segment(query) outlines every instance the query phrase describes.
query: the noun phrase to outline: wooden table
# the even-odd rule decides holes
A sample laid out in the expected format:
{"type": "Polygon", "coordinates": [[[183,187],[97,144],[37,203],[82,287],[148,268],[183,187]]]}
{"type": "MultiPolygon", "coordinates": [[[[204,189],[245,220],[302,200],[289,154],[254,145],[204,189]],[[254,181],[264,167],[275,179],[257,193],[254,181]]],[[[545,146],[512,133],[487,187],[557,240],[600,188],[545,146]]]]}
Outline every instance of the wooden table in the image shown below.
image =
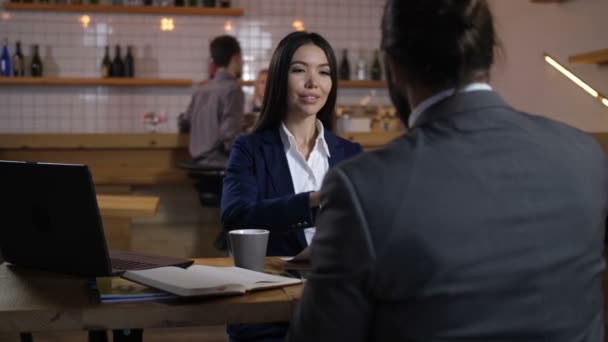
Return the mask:
{"type": "MultiPolygon", "coordinates": [[[[99,331],[121,329],[135,329],[216,325],[230,323],[247,323],[289,320],[299,299],[303,285],[297,285],[286,288],[257,292],[241,296],[237,296],[166,302],[151,302],[104,304],[97,304],[83,278],[19,268],[3,263],[0,267],[0,333],[39,332],[80,330],[99,331]]],[[[197,259],[195,263],[217,266],[232,266],[232,259],[226,258],[217,259],[197,259]]],[[[282,269],[282,261],[277,258],[266,258],[266,271],[278,272],[282,269]]]]}
{"type": "Polygon", "coordinates": [[[142,217],[153,217],[156,213],[159,202],[159,197],[155,196],[114,195],[97,195],[97,200],[104,227],[104,232],[109,248],[113,249],[130,250],[131,241],[132,219],[142,217]]]}

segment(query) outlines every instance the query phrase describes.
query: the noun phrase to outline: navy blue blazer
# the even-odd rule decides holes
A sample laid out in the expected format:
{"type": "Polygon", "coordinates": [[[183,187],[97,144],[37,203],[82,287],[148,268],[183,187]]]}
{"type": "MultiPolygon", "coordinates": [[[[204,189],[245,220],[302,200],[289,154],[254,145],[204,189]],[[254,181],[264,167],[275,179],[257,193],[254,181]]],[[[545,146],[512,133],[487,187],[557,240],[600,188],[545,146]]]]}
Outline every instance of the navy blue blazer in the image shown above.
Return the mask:
{"type": "MultiPolygon", "coordinates": [[[[267,252],[269,256],[283,255],[284,256],[295,255],[307,246],[303,229],[314,226],[315,213],[309,206],[309,192],[294,194],[294,188],[283,144],[278,127],[238,137],[233,145],[224,180],[221,206],[222,226],[227,230],[254,228],[270,230],[267,252]]],[[[359,154],[362,150],[360,145],[341,138],[326,130],[324,136],[330,152],[329,167],[331,168],[344,160],[359,154]]]]}

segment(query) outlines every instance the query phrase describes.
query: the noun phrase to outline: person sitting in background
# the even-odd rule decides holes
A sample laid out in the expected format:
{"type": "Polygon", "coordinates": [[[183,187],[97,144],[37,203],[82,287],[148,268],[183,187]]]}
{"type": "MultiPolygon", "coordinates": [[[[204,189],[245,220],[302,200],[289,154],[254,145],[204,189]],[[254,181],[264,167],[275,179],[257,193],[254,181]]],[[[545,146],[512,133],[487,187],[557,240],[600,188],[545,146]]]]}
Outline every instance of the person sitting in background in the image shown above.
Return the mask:
{"type": "MultiPolygon", "coordinates": [[[[260,116],[254,133],[236,138],[224,180],[221,210],[221,218],[225,230],[248,228],[262,228],[270,231],[267,249],[268,256],[294,256],[309,245],[315,231],[314,225],[316,212],[319,205],[319,189],[326,172],[339,163],[360,153],[361,146],[341,138],[331,133],[337,94],[337,67],[334,53],[328,42],[317,33],[295,32],[288,35],[280,41],[272,57],[268,73],[268,80],[260,116]]],[[[231,341],[283,341],[287,330],[288,322],[276,323],[230,325],[227,330],[231,341]]]]}
{"type": "Polygon", "coordinates": [[[224,35],[211,40],[210,51],[211,57],[217,68],[214,78],[203,84],[193,95],[190,103],[183,117],[183,122],[179,126],[189,126],[190,135],[189,152],[195,164],[225,168],[233,142],[237,135],[241,133],[243,119],[244,99],[244,94],[237,80],[241,77],[242,59],[240,44],[235,37],[224,35]]]}
{"type": "Polygon", "coordinates": [[[263,102],[268,74],[268,69],[261,69],[258,73],[254,85],[254,90],[252,98],[248,101],[246,106],[245,113],[254,113],[261,112],[261,109],[263,102]]]}
{"type": "Polygon", "coordinates": [[[472,341],[501,342],[505,341],[602,342],[604,334],[602,282],[605,223],[608,198],[606,157],[594,138],[565,124],[512,109],[487,83],[494,58],[496,39],[492,16],[486,0],[387,0],[382,25],[382,42],[390,94],[400,114],[412,112],[402,118],[411,130],[385,147],[339,165],[328,173],[323,184],[317,231],[310,249],[312,267],[291,324],[288,341],[472,341]]]}
{"type": "Polygon", "coordinates": [[[246,106],[245,110],[243,128],[243,133],[250,133],[254,130],[256,121],[257,122],[263,101],[268,73],[268,69],[261,69],[258,73],[257,78],[254,84],[254,89],[253,96],[246,102],[246,106]]]}

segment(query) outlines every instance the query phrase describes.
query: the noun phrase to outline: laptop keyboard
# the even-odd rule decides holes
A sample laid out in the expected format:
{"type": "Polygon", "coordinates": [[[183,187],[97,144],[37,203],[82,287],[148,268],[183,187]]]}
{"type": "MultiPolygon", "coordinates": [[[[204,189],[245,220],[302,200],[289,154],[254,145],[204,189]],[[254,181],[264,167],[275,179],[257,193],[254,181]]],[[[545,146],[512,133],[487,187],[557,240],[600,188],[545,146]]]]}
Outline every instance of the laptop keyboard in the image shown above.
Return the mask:
{"type": "Polygon", "coordinates": [[[112,267],[115,269],[120,270],[129,270],[149,268],[155,267],[158,265],[143,262],[139,261],[129,260],[117,258],[111,258],[112,267]]]}

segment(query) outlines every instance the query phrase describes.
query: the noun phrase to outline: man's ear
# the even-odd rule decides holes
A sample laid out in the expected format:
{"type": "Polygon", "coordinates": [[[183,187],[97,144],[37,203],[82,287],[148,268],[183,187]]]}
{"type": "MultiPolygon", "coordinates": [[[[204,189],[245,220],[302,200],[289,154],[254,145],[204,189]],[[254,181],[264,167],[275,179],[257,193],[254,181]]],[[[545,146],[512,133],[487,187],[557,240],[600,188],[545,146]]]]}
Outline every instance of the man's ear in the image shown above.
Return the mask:
{"type": "Polygon", "coordinates": [[[395,84],[402,84],[404,80],[403,69],[399,63],[396,63],[395,59],[391,55],[387,54],[385,56],[385,64],[390,74],[390,76],[395,84]]]}
{"type": "Polygon", "coordinates": [[[232,56],[230,62],[231,64],[240,65],[242,64],[242,56],[241,54],[237,54],[232,56]]]}

